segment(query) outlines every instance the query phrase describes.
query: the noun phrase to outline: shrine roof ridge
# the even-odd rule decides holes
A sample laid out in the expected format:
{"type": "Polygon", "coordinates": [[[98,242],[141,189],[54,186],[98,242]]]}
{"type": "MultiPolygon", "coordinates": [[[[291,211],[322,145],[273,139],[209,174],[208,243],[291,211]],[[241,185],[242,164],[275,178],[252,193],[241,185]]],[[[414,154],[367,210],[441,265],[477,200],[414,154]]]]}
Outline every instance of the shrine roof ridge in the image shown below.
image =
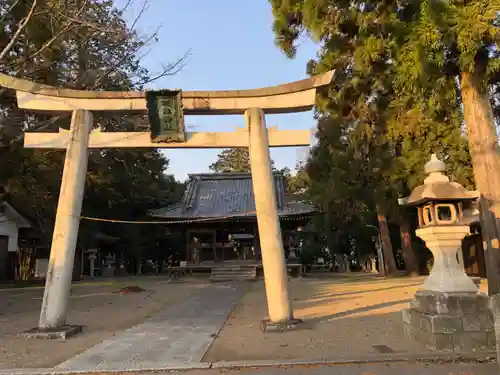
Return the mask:
{"type": "MultiPolygon", "coordinates": [[[[184,219],[207,218],[224,218],[235,216],[242,218],[255,217],[255,205],[251,177],[250,173],[202,173],[189,175],[190,179],[186,187],[182,200],[178,203],[154,210],[149,211],[149,215],[156,218],[180,220],[184,219]]],[[[279,217],[303,215],[308,215],[318,212],[314,206],[300,202],[287,202],[283,173],[277,171],[273,174],[278,212],[279,217]]]]}
{"type": "MultiPolygon", "coordinates": [[[[252,177],[250,172],[218,172],[212,173],[206,172],[208,173],[200,173],[188,174],[188,178],[191,179],[214,180],[245,179],[251,179],[252,177]]],[[[273,175],[276,177],[283,177],[283,172],[279,171],[273,171],[273,175]]]]}

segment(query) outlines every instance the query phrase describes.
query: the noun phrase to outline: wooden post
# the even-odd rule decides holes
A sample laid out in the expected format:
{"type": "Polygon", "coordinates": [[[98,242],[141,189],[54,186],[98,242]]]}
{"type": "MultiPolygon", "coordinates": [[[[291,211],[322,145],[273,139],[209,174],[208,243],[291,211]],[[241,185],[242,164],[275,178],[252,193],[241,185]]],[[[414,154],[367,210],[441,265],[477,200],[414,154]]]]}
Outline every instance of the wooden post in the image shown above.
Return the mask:
{"type": "Polygon", "coordinates": [[[483,240],[483,245],[487,279],[488,281],[488,294],[492,296],[500,293],[500,272],[499,268],[500,264],[498,257],[500,253],[499,237],[497,231],[495,214],[490,209],[489,201],[482,195],[479,199],[480,210],[481,232],[483,240]]]}
{"type": "Polygon", "coordinates": [[[218,262],[217,250],[216,237],[216,230],[213,230],[212,235],[212,242],[213,254],[214,262],[218,262]]]}

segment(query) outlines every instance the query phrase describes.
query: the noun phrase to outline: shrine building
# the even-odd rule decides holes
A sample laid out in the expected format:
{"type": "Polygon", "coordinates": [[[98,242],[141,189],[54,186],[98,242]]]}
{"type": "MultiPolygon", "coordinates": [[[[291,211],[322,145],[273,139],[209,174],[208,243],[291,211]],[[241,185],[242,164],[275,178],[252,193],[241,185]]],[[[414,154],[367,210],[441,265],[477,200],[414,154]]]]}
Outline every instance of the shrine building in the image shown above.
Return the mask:
{"type": "MultiPolygon", "coordinates": [[[[261,254],[252,183],[250,173],[217,173],[213,174],[191,174],[183,197],[179,203],[148,212],[151,217],[175,223],[170,228],[182,231],[184,238],[185,259],[188,265],[194,265],[210,267],[217,264],[243,261],[261,264],[261,254]]],[[[297,232],[307,224],[317,212],[315,206],[297,201],[291,201],[287,194],[285,177],[277,172],[274,176],[276,198],[285,252],[287,259],[292,247],[297,244],[297,232]]]]}

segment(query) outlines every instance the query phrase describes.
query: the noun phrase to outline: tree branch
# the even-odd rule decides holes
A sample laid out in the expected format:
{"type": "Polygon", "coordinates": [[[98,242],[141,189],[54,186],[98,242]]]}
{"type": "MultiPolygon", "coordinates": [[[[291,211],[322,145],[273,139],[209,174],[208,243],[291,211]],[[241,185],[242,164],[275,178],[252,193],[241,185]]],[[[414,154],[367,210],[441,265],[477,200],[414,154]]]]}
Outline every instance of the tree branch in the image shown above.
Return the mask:
{"type": "MultiPolygon", "coordinates": [[[[28,57],[23,63],[24,64],[29,61],[33,59],[39,55],[45,50],[53,44],[59,37],[65,33],[73,26],[74,22],[75,21],[69,20],[67,24],[56,34],[46,42],[44,43],[40,49],[28,57]]],[[[84,10],[88,0],[84,0],[83,4],[77,12],[76,17],[77,18],[81,15],[84,10]]]]}
{"type": "Polygon", "coordinates": [[[0,61],[7,55],[20,35],[22,31],[26,26],[30,20],[33,15],[35,8],[37,4],[37,0],[33,0],[30,10],[28,14],[19,24],[18,28],[9,42],[5,47],[0,54],[0,61]]]}

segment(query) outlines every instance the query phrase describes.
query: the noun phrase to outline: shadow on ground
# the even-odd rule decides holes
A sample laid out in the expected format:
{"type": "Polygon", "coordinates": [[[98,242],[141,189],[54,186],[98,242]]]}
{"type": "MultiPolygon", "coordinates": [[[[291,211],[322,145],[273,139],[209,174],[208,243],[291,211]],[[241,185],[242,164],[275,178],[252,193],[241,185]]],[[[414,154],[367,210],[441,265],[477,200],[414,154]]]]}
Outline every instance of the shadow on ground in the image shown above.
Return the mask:
{"type": "Polygon", "coordinates": [[[406,339],[400,311],[408,305],[413,295],[422,283],[425,278],[410,278],[406,277],[385,279],[363,275],[346,277],[293,279],[290,285],[296,317],[306,320],[304,328],[296,331],[280,333],[263,333],[259,330],[260,320],[267,317],[267,306],[264,285],[260,282],[251,285],[234,310],[204,358],[204,361],[299,359],[307,360],[352,358],[383,353],[409,353],[423,352],[424,348],[406,339]]]}

